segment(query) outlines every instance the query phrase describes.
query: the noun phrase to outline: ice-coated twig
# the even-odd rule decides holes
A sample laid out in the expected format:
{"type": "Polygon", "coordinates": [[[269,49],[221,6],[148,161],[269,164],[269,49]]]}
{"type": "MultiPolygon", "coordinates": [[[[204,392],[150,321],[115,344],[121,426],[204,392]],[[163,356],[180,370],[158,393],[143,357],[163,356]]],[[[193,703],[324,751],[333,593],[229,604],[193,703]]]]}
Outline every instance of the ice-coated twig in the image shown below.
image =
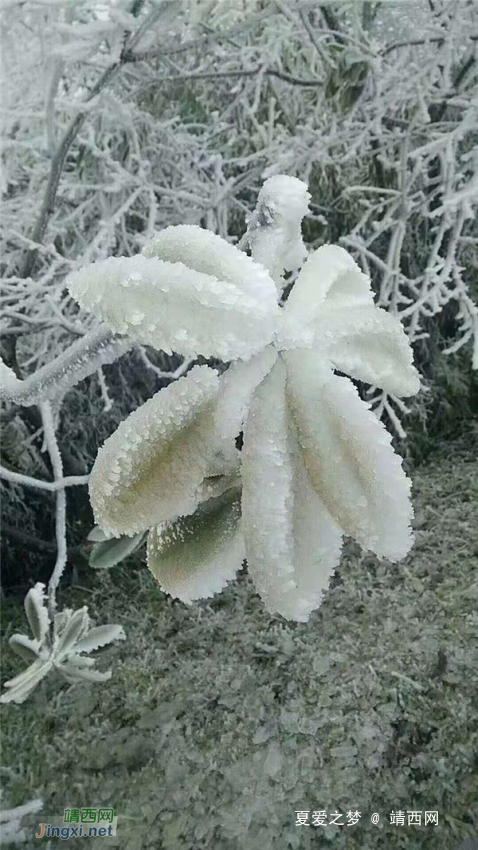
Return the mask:
{"type": "MultiPolygon", "coordinates": [[[[56,528],[57,556],[55,566],[48,585],[48,607],[50,618],[54,616],[56,608],[56,590],[67,561],[66,524],[66,491],[64,486],[57,490],[56,497],[56,528]]],[[[45,442],[50,456],[55,482],[63,479],[63,464],[55,433],[55,426],[50,402],[45,401],[40,404],[40,409],[43,423],[45,442]]]]}
{"type": "Polygon", "coordinates": [[[41,368],[24,380],[18,379],[10,368],[0,360],[0,376],[2,383],[0,390],[0,397],[23,406],[29,406],[40,403],[46,399],[52,399],[65,393],[67,389],[93,373],[102,365],[113,362],[132,347],[132,341],[116,338],[105,325],[101,325],[96,329],[81,337],[69,348],[55,359],[41,368]]]}
{"type": "Polygon", "coordinates": [[[12,483],[43,490],[51,492],[56,492],[60,489],[72,486],[86,485],[89,479],[89,475],[81,476],[70,476],[51,482],[44,481],[40,479],[37,479],[9,470],[0,465],[0,477],[12,483]]]}

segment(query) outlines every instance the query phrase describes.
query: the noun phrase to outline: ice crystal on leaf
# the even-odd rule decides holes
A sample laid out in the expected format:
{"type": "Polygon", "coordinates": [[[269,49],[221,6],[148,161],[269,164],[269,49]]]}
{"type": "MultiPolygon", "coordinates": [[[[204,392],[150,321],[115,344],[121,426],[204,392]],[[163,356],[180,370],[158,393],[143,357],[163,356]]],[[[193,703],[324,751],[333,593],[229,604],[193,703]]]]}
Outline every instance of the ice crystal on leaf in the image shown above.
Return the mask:
{"type": "Polygon", "coordinates": [[[212,595],[223,588],[226,582],[233,579],[244,557],[244,541],[241,526],[241,490],[237,484],[227,489],[222,495],[203,502],[192,516],[182,517],[151,530],[148,539],[148,563],[151,570],[165,591],[187,602],[206,596],[212,595]]]}
{"type": "Polygon", "coordinates": [[[216,371],[206,366],[196,366],[184,377],[160,391],[125,420],[99,451],[90,479],[90,497],[97,524],[109,535],[135,534],[172,517],[193,513],[198,504],[198,489],[206,477],[223,472],[219,459],[214,467],[215,460],[220,454],[220,446],[210,438],[214,421],[215,404],[219,389],[219,380],[216,371]]]}
{"type": "Polygon", "coordinates": [[[251,246],[253,260],[214,234],[190,226],[168,227],[143,249],[144,258],[122,259],[102,270],[94,267],[78,272],[70,288],[83,305],[96,309],[111,326],[145,341],[173,347],[179,353],[213,354],[236,360],[220,378],[208,366],[196,367],[133,413],[101,448],[91,476],[90,491],[96,522],[108,535],[135,534],[149,529],[148,565],[164,590],[186,602],[213,594],[233,578],[245,554],[251,576],[268,610],[304,622],[318,605],[339,560],[343,534],[352,535],[363,547],[391,560],[402,558],[412,545],[410,486],[386,430],[359,395],[350,379],[336,375],[334,369],[403,397],[418,392],[419,382],[408,341],[398,318],[375,306],[370,281],[343,248],[326,244],[306,257],[299,226],[310,199],[305,185],[297,179],[279,175],[265,182],[243,243],[251,246]],[[283,308],[277,306],[284,273],[303,266],[283,308]],[[242,456],[234,445],[240,431],[244,431],[242,456]],[[131,282],[123,282],[127,267],[131,282]]]}
{"type": "Polygon", "coordinates": [[[165,228],[143,250],[143,255],[107,259],[88,265],[70,275],[67,282],[70,292],[82,307],[93,312],[108,324],[112,330],[169,353],[175,351],[187,355],[201,354],[228,360],[239,358],[246,359],[263,348],[273,337],[274,319],[278,309],[274,284],[264,268],[214,234],[192,225],[165,228]]]}

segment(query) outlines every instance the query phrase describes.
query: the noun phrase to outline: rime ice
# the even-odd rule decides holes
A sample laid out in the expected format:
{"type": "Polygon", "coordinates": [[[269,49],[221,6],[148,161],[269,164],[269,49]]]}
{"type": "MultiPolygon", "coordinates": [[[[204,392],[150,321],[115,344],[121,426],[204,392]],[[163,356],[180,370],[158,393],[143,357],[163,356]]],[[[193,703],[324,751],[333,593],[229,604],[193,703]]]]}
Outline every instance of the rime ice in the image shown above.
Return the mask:
{"type": "Polygon", "coordinates": [[[174,351],[186,355],[202,354],[228,360],[238,358],[246,359],[263,348],[272,338],[275,315],[278,311],[275,288],[272,280],[264,268],[218,236],[192,225],[167,228],[145,247],[142,255],[109,259],[90,264],[69,276],[67,282],[70,292],[82,307],[93,312],[114,331],[168,352],[174,351]]]}
{"type": "Polygon", "coordinates": [[[250,244],[253,258],[267,268],[279,289],[283,286],[283,275],[285,271],[297,271],[302,265],[307,255],[307,251],[301,237],[301,219],[307,214],[310,197],[306,184],[296,178],[280,175],[276,175],[266,180],[259,194],[257,206],[248,223],[248,230],[244,240],[250,244]]]}
{"type": "Polygon", "coordinates": [[[90,498],[97,524],[111,535],[133,534],[147,529],[173,516],[191,514],[197,507],[197,490],[208,473],[208,462],[217,448],[210,439],[214,407],[219,385],[217,373],[208,367],[194,367],[187,375],[158,393],[128,417],[100,449],[90,477],[90,498]]]}

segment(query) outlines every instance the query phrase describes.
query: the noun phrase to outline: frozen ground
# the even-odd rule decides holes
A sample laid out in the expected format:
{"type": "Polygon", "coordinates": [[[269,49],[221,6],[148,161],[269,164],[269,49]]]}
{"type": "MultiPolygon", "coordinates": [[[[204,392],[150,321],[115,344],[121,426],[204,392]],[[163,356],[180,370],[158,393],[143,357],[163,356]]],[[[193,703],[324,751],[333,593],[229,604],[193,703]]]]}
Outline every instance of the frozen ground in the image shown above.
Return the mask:
{"type": "MultiPolygon", "coordinates": [[[[129,640],[104,654],[104,667],[113,666],[114,676],[108,685],[65,688],[48,679],[24,706],[2,706],[4,805],[13,806],[44,796],[44,813],[59,816],[66,807],[113,806],[118,817],[118,835],[108,843],[126,850],[223,850],[291,850],[295,848],[427,848],[452,850],[468,836],[478,835],[478,636],[476,564],[478,551],[476,440],[446,444],[427,465],[413,471],[417,537],[413,553],[398,566],[380,562],[349,545],[323,606],[306,625],[292,625],[266,614],[246,575],[211,601],[189,608],[162,595],[145,567],[119,567],[101,577],[93,589],[69,589],[63,593],[63,604],[88,604],[98,620],[123,623],[129,640]],[[357,826],[295,826],[296,811],[362,812],[357,826]],[[407,811],[439,811],[437,825],[407,825],[407,811]],[[391,811],[405,812],[405,825],[389,825],[391,811]],[[371,825],[372,813],[380,814],[379,826],[371,825]]],[[[24,627],[21,607],[7,602],[3,619],[4,637],[24,627]]],[[[19,671],[13,655],[3,651],[4,679],[19,671]]],[[[84,840],[69,839],[67,847],[85,847],[84,840]]],[[[87,844],[103,848],[101,838],[87,844]]]]}

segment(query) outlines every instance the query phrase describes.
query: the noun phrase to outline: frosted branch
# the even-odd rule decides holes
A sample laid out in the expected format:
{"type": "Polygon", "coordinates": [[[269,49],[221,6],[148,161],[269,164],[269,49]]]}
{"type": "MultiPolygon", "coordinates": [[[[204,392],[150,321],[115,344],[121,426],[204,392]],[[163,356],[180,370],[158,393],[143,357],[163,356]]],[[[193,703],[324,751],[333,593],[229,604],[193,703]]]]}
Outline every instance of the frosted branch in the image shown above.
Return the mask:
{"type": "Polygon", "coordinates": [[[119,357],[132,347],[132,340],[118,340],[105,325],[100,325],[98,328],[78,340],[69,348],[55,359],[41,368],[24,380],[17,379],[12,370],[0,361],[0,375],[2,382],[0,397],[23,406],[29,406],[37,404],[46,399],[53,399],[65,393],[69,388],[93,373],[102,365],[114,362],[119,357]]]}
{"type": "MultiPolygon", "coordinates": [[[[67,561],[66,524],[66,491],[64,486],[58,488],[56,495],[56,523],[57,559],[48,586],[48,606],[50,618],[54,615],[56,607],[56,590],[67,561]]],[[[63,464],[55,433],[55,426],[50,403],[46,401],[40,405],[40,409],[43,423],[45,441],[52,465],[55,483],[61,481],[63,477],[63,464]]]]}
{"type": "Polygon", "coordinates": [[[70,476],[51,482],[44,481],[40,479],[37,479],[9,470],[0,465],[0,478],[15,484],[30,487],[36,489],[45,490],[49,492],[56,492],[60,489],[72,486],[77,486],[86,485],[89,479],[89,475],[81,476],[70,476]]]}

